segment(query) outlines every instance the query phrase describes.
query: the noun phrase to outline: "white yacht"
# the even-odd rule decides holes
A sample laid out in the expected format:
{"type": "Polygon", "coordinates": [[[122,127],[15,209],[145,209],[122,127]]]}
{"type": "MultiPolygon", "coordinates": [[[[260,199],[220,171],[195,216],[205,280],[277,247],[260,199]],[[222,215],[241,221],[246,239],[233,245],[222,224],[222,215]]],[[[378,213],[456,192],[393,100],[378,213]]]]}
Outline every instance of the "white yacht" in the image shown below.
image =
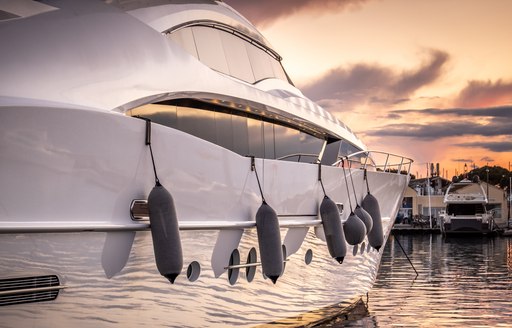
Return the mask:
{"type": "Polygon", "coordinates": [[[472,181],[466,178],[459,181],[454,180],[445,193],[444,202],[447,208],[440,214],[441,224],[441,231],[445,234],[487,234],[495,232],[494,222],[492,213],[486,210],[486,205],[489,201],[477,175],[472,181]]]}
{"type": "Polygon", "coordinates": [[[371,151],[342,122],[307,98],[296,88],[281,65],[281,57],[248,21],[222,1],[193,0],[23,1],[0,2],[0,327],[116,327],[163,326],[168,327],[255,326],[269,323],[299,325],[314,323],[336,313],[366,293],[375,281],[383,248],[409,180],[410,158],[371,151]]]}

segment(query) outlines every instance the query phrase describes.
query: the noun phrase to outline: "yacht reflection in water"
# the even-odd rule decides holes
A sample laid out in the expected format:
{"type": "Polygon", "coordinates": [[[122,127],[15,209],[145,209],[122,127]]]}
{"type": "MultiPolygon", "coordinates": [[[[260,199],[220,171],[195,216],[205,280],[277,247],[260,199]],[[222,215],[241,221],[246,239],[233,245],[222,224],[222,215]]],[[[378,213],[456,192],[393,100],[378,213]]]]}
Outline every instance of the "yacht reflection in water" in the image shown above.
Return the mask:
{"type": "Polygon", "coordinates": [[[367,306],[369,312],[368,316],[351,321],[338,320],[338,326],[353,327],[378,327],[399,326],[416,327],[507,326],[512,319],[512,302],[509,296],[509,291],[512,284],[512,240],[508,238],[490,237],[465,237],[457,236],[445,238],[441,235],[420,235],[396,235],[390,238],[384,251],[378,276],[374,286],[369,292],[367,306]],[[393,238],[398,238],[419,273],[417,277],[393,238]]]}

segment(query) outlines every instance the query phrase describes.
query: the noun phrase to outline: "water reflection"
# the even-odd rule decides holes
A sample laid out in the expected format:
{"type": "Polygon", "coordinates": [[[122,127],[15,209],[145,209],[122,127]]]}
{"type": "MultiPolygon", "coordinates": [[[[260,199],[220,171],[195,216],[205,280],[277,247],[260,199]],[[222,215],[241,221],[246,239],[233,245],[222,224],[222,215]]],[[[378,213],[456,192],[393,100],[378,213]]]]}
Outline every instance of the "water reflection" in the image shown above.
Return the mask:
{"type": "Polygon", "coordinates": [[[445,238],[440,235],[403,235],[397,236],[419,273],[416,279],[414,271],[392,236],[386,246],[377,280],[367,299],[361,302],[367,313],[359,317],[339,317],[323,325],[323,327],[387,327],[392,326],[415,327],[507,327],[512,321],[512,300],[509,293],[512,288],[512,239],[504,238],[445,238]]]}

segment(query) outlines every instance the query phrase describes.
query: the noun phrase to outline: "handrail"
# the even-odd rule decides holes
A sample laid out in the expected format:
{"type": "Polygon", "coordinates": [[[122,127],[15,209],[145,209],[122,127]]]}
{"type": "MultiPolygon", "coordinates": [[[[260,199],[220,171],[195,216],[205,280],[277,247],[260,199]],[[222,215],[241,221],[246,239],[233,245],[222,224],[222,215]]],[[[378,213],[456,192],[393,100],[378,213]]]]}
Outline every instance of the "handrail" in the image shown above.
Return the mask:
{"type": "Polygon", "coordinates": [[[295,154],[291,154],[287,155],[277,158],[277,160],[282,160],[293,157],[298,156],[298,161],[299,163],[302,156],[307,157],[313,157],[317,159],[319,155],[317,154],[299,153],[293,153],[295,154]]]}
{"type": "Polygon", "coordinates": [[[345,158],[351,163],[358,163],[362,169],[366,169],[369,167],[386,172],[390,172],[394,171],[393,167],[396,167],[397,174],[402,174],[402,168],[407,167],[405,171],[407,176],[409,175],[412,164],[414,161],[410,158],[404,156],[386,152],[378,151],[367,150],[353,153],[345,157],[341,157],[332,165],[335,166],[340,166],[344,158],[345,158]],[[385,156],[384,163],[382,164],[376,163],[376,159],[375,155],[381,156],[385,156]],[[358,160],[353,159],[358,157],[358,160]]]}

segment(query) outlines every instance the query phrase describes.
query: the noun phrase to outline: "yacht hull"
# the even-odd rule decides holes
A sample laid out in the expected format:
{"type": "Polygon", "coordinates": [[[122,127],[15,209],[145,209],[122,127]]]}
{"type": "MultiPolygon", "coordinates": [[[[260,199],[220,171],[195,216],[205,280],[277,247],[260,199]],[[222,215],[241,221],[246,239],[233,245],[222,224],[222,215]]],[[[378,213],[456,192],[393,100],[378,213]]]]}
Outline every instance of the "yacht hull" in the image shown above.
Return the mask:
{"type": "Polygon", "coordinates": [[[468,234],[480,234],[485,235],[494,233],[493,229],[491,229],[488,223],[483,223],[481,219],[471,218],[452,218],[450,223],[443,223],[443,233],[450,235],[451,234],[455,235],[468,234]]]}
{"type": "MultiPolygon", "coordinates": [[[[0,294],[0,298],[12,300],[0,306],[1,326],[132,326],[150,325],[185,327],[238,325],[251,326],[277,321],[298,323],[313,322],[322,318],[327,310],[339,309],[369,291],[377,274],[381,253],[370,247],[367,237],[361,244],[349,247],[342,265],[330,257],[324,238],[318,209],[324,194],[319,178],[318,165],[256,158],[252,171],[251,159],[182,132],[159,125],[152,124],[151,142],[158,178],[173,196],[180,228],[184,268],[173,285],[159,274],[155,263],[149,221],[132,219],[129,205],[136,199],[146,199],[155,182],[149,147],[145,144],[146,122],[115,113],[58,108],[2,107],[0,111],[0,254],[0,281],[26,277],[57,276],[59,286],[44,287],[59,292],[53,300],[26,303],[26,295],[12,289],[0,294]],[[255,222],[256,212],[262,202],[262,194],[278,215],[286,262],[284,272],[275,285],[262,275],[255,222]],[[247,260],[255,251],[259,260],[247,260]],[[261,195],[256,174],[261,182],[261,195]]],[[[389,234],[409,176],[383,172],[368,172],[369,189],[379,201],[385,237],[389,234]]],[[[350,215],[350,203],[360,202],[366,193],[363,169],[344,170],[354,179],[355,193],[348,195],[342,167],[324,167],[320,170],[325,192],[335,202],[343,205],[342,222],[350,215]]]]}

